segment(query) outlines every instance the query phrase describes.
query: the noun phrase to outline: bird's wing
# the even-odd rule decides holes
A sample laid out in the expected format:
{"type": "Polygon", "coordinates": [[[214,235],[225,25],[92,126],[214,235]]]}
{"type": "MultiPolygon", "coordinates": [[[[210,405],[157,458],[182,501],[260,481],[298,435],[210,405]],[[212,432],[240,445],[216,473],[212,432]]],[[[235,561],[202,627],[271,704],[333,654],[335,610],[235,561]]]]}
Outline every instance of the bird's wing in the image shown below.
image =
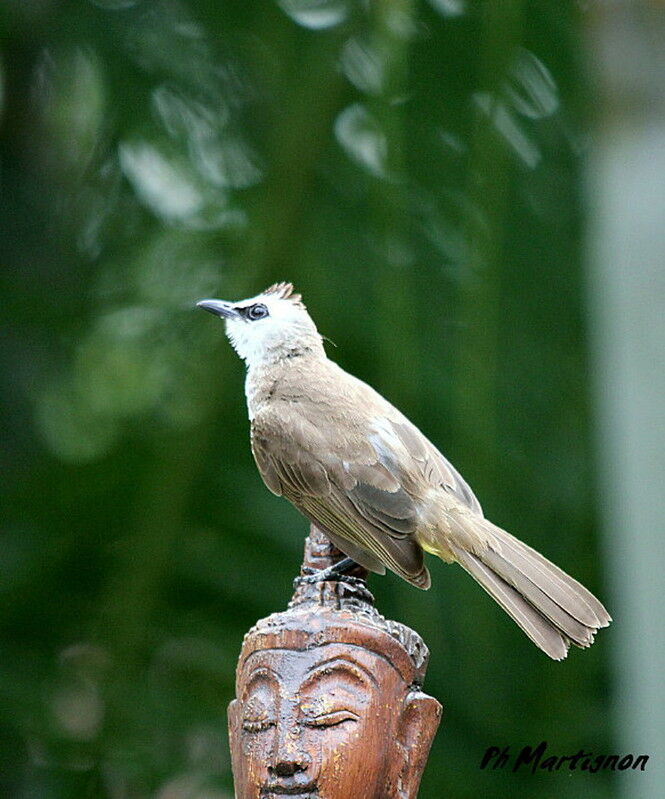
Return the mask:
{"type": "Polygon", "coordinates": [[[388,421],[389,427],[389,432],[397,436],[411,458],[413,463],[428,484],[442,489],[475,513],[483,514],[480,503],[465,480],[453,466],[426,437],[422,434],[420,430],[407,419],[400,414],[388,421]]]}
{"type": "Polygon", "coordinates": [[[252,453],[260,474],[266,487],[274,494],[278,496],[282,496],[284,491],[282,483],[280,479],[279,472],[275,467],[266,444],[265,437],[258,432],[261,428],[254,423],[251,425],[251,436],[250,440],[252,453]]]}
{"type": "Polygon", "coordinates": [[[266,411],[254,418],[252,429],[252,451],[265,483],[274,493],[284,495],[331,538],[340,549],[373,571],[381,571],[381,565],[386,566],[410,582],[423,588],[429,587],[429,575],[423,563],[423,554],[413,535],[417,527],[417,509],[413,498],[402,486],[398,476],[391,468],[391,460],[382,458],[374,443],[356,430],[341,429],[339,438],[333,441],[326,437],[301,408],[298,412],[282,409],[282,413],[266,411]]]}

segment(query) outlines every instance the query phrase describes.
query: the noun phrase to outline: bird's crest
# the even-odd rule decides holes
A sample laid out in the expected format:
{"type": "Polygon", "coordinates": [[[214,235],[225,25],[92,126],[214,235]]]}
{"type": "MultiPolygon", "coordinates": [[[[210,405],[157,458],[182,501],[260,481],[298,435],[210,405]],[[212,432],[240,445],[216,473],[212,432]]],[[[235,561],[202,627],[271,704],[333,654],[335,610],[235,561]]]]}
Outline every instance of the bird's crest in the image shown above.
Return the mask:
{"type": "Polygon", "coordinates": [[[297,305],[304,308],[300,294],[293,291],[294,288],[292,284],[287,282],[280,282],[272,285],[262,293],[266,295],[274,295],[282,299],[287,299],[297,305]]]}

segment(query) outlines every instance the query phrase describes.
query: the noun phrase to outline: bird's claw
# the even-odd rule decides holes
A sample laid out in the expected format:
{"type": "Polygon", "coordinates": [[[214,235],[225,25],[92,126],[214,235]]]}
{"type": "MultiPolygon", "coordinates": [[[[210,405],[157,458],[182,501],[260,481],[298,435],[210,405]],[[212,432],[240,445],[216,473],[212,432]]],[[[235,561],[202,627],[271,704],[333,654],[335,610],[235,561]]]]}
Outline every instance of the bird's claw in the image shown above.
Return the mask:
{"type": "Polygon", "coordinates": [[[302,567],[304,574],[300,578],[301,581],[311,583],[328,581],[353,580],[357,579],[345,573],[358,564],[351,558],[346,557],[324,569],[317,569],[310,567],[302,567]]]}

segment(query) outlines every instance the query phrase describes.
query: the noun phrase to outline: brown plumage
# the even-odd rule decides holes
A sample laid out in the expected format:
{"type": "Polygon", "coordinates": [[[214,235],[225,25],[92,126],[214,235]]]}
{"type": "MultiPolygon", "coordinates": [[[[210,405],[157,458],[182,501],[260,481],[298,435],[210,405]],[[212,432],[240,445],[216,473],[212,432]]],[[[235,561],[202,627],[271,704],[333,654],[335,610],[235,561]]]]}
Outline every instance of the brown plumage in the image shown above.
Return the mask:
{"type": "Polygon", "coordinates": [[[259,296],[235,304],[202,300],[202,307],[227,318],[227,335],[248,365],[246,390],[251,426],[251,448],[265,485],[274,493],[285,497],[331,538],[341,550],[371,571],[384,574],[386,567],[419,588],[428,589],[431,580],[422,552],[431,552],[447,562],[458,562],[510,615],[535,644],[555,660],[566,656],[569,645],[590,646],[596,631],[611,621],[603,605],[583,586],[530,547],[487,520],[476,497],[459,473],[421,432],[377,392],[327,359],[317,330],[290,284],[277,284],[259,296]]]}

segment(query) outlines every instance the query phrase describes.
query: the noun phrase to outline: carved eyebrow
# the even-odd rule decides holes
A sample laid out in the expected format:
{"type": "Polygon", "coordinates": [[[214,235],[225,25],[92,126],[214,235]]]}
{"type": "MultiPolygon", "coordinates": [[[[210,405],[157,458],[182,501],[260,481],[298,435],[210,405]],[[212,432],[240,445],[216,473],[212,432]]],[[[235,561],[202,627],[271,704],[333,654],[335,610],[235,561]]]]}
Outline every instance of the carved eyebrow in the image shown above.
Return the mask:
{"type": "Polygon", "coordinates": [[[247,677],[246,681],[246,690],[242,693],[246,696],[253,684],[263,678],[267,678],[275,682],[280,683],[279,675],[270,668],[264,665],[260,665],[253,669],[247,677]]]}
{"type": "Polygon", "coordinates": [[[349,672],[358,680],[363,682],[368,678],[378,688],[378,683],[375,677],[370,671],[360,664],[352,661],[341,655],[337,655],[318,663],[308,669],[303,685],[312,681],[316,678],[320,676],[319,672],[329,670],[333,668],[343,670],[349,672]]]}

